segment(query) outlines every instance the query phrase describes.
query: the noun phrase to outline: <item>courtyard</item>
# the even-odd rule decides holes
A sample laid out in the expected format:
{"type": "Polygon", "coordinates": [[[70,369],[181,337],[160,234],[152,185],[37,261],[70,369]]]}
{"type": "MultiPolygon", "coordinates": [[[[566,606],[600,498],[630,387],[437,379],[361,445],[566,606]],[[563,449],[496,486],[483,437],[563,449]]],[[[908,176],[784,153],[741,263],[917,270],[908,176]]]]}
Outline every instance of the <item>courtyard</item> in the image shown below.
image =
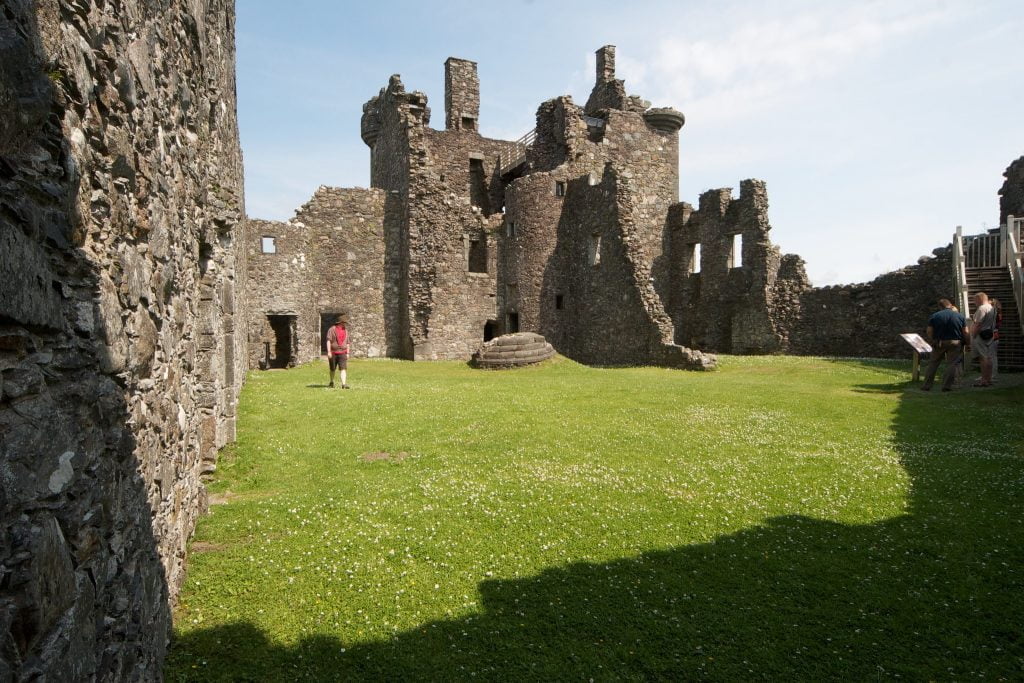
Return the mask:
{"type": "Polygon", "coordinates": [[[324,364],[250,374],[240,405],[238,441],[223,452],[211,484],[211,514],[201,520],[190,548],[188,578],[178,602],[167,680],[583,680],[674,678],[819,680],[824,678],[1013,679],[1024,675],[1022,642],[1024,426],[1019,418],[1024,388],[1011,374],[994,390],[923,394],[910,381],[908,362],[723,356],[717,373],[689,373],[660,368],[590,368],[562,358],[515,372],[478,371],[456,362],[352,361],[349,391],[327,390],[324,364]]]}

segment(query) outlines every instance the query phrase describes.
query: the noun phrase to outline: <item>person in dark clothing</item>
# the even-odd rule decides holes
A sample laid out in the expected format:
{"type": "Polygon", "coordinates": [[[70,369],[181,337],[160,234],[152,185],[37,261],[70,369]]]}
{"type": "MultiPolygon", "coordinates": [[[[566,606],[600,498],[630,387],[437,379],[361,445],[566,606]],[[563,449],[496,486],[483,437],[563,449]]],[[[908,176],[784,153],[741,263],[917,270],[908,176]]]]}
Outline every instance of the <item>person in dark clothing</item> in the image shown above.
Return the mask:
{"type": "Polygon", "coordinates": [[[927,335],[933,347],[932,355],[921,390],[929,391],[932,387],[938,367],[944,358],[946,359],[946,368],[944,373],[942,391],[950,391],[954,384],[963,349],[964,341],[968,334],[966,318],[956,310],[948,299],[939,299],[940,310],[931,315],[928,322],[927,335]]]}

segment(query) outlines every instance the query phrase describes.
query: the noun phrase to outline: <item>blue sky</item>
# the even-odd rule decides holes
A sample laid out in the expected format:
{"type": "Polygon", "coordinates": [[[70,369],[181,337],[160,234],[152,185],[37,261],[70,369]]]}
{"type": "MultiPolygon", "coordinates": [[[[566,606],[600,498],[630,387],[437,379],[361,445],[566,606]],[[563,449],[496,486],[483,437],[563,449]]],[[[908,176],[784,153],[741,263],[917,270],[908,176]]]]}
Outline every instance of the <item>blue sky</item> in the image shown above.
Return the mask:
{"type": "Polygon", "coordinates": [[[1024,6],[1017,0],[848,2],[789,0],[758,2],[523,2],[358,2],[315,0],[238,0],[238,98],[249,216],[285,220],[321,185],[368,186],[369,151],[358,136],[362,104],[399,72],[408,90],[422,90],[429,96],[433,127],[444,127],[443,62],[450,55],[478,61],[481,84],[480,132],[489,137],[515,139],[532,128],[537,105],[551,97],[570,93],[582,105],[593,83],[593,51],[605,44],[617,45],[617,73],[631,93],[687,114],[680,140],[680,198],[695,204],[700,192],[756,177],[767,181],[773,242],[804,257],[816,285],[863,281],[908,263],[946,243],[958,223],[971,233],[998,224],[998,189],[1008,163],[1024,153],[1024,64],[1019,47],[1024,39],[1024,6]]]}

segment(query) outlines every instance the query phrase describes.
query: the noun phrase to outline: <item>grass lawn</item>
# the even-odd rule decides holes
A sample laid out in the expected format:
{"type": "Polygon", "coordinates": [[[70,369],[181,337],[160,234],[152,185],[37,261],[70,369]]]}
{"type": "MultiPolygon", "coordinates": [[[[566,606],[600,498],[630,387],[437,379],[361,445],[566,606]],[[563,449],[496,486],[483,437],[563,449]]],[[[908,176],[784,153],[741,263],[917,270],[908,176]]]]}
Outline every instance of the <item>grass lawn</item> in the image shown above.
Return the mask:
{"type": "Polygon", "coordinates": [[[325,364],[251,375],[241,400],[238,442],[224,452],[210,490],[218,502],[196,530],[166,673],[169,681],[413,680],[820,679],[910,678],[923,679],[1024,679],[1024,386],[926,395],[913,389],[904,364],[773,357],[725,358],[715,374],[653,368],[593,369],[562,359],[519,371],[474,371],[460,363],[353,361],[349,391],[327,390],[325,364]]]}

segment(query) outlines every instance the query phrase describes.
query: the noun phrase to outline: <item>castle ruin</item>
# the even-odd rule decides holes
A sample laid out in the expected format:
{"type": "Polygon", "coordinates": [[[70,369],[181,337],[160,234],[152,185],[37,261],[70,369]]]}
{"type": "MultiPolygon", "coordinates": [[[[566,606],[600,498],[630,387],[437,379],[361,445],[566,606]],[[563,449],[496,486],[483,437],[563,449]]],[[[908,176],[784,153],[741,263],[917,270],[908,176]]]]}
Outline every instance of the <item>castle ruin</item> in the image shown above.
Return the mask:
{"type": "Polygon", "coordinates": [[[339,310],[350,311],[357,355],[416,359],[466,359],[490,337],[521,330],[542,333],[561,353],[580,362],[605,365],[652,364],[702,369],[715,366],[714,353],[768,353],[896,355],[902,342],[891,331],[915,325],[949,283],[949,249],[942,249],[880,282],[842,287],[811,288],[800,256],[783,254],[771,243],[765,182],[742,180],[738,198],[727,188],[702,193],[696,208],[679,200],[679,137],[684,115],[629,95],[615,73],[615,48],[609,45],[597,50],[595,86],[584,107],[565,95],[540,104],[535,129],[518,141],[493,140],[480,135],[480,86],[475,62],[450,57],[445,64],[445,130],[431,129],[427,96],[406,90],[398,75],[364,105],[360,134],[370,149],[371,189],[320,188],[289,222],[248,221],[249,366],[284,367],[319,357],[326,327],[339,310]],[[857,330],[858,348],[850,348],[851,330],[857,330]]]}
{"type": "MultiPolygon", "coordinates": [[[[158,678],[169,636],[171,608],[183,577],[186,543],[207,501],[200,476],[214,468],[218,449],[235,438],[235,406],[247,367],[292,365],[318,357],[324,322],[341,309],[351,310],[359,355],[420,359],[464,359],[487,337],[514,330],[540,331],[564,354],[587,363],[711,367],[715,352],[894,356],[902,351],[893,331],[923,324],[936,293],[949,291],[949,249],[868,284],[810,289],[799,256],[781,255],[768,239],[767,196],[762,181],[743,181],[737,198],[725,189],[704,193],[696,208],[678,201],[678,135],[684,117],[629,96],[615,74],[613,48],[598,51],[597,83],[583,108],[562,96],[539,106],[536,131],[520,141],[489,140],[479,135],[479,85],[474,62],[452,59],[446,64],[445,130],[431,130],[426,96],[405,90],[398,76],[364,106],[361,135],[371,149],[371,189],[322,189],[286,223],[245,220],[235,92],[234,3],[230,0],[191,2],[7,0],[0,15],[0,535],[0,680],[145,680],[158,678]]],[[[1023,214],[1021,161],[1007,170],[1003,212],[1023,214]]]]}

